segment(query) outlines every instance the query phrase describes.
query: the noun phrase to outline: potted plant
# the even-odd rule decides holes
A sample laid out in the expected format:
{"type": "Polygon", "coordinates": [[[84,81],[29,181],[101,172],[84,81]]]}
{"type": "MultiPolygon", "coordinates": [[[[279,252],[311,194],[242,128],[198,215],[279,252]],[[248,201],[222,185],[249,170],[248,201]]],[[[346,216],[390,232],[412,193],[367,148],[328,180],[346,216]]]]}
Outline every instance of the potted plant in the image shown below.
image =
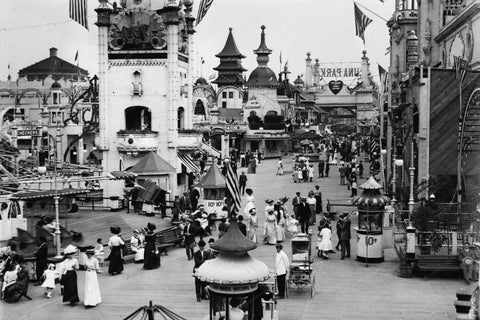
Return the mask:
{"type": "Polygon", "coordinates": [[[412,277],[413,273],[413,266],[409,261],[407,257],[406,250],[404,247],[404,244],[394,244],[394,247],[398,257],[399,257],[400,262],[399,271],[399,276],[403,278],[408,278],[412,277]]]}
{"type": "Polygon", "coordinates": [[[438,228],[439,216],[439,210],[432,205],[428,204],[427,205],[419,207],[412,213],[411,218],[413,225],[419,232],[420,254],[423,255],[429,255],[431,250],[431,245],[426,243],[432,233],[438,228]]]}

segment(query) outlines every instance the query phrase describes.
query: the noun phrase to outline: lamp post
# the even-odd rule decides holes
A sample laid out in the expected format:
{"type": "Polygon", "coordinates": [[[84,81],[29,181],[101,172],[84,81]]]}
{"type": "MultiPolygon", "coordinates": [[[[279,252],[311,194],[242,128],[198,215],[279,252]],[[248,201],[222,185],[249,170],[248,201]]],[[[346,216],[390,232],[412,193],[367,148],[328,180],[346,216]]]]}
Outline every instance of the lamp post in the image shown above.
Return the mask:
{"type": "Polygon", "coordinates": [[[58,146],[60,135],[60,129],[58,125],[58,121],[57,120],[56,137],[55,145],[54,160],[54,188],[55,192],[54,199],[55,215],[56,223],[55,236],[56,250],[56,254],[55,258],[61,258],[61,232],[60,228],[59,209],[59,199],[57,185],[57,153],[59,149],[58,146]]]}
{"type": "Polygon", "coordinates": [[[410,189],[408,205],[409,207],[409,221],[413,212],[414,204],[414,175],[415,171],[414,162],[414,141],[412,138],[411,147],[411,155],[409,171],[410,183],[410,189]]]}

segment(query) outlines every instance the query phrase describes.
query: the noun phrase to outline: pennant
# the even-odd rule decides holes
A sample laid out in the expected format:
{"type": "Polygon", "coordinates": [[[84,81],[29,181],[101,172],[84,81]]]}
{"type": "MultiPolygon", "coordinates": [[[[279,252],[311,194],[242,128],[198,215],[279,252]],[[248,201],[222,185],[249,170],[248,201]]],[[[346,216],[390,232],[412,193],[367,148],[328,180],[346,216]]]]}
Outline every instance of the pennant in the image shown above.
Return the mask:
{"type": "Polygon", "coordinates": [[[227,165],[226,183],[227,191],[227,199],[231,202],[226,202],[230,204],[229,211],[230,217],[239,212],[241,204],[241,201],[237,177],[229,162],[227,165]]]}
{"type": "Polygon", "coordinates": [[[468,68],[468,61],[464,59],[459,56],[454,56],[454,64],[453,68],[455,71],[455,78],[458,80],[460,77],[460,82],[463,82],[464,78],[465,78],[466,72],[468,68]]]}
{"type": "Polygon", "coordinates": [[[356,36],[360,37],[363,41],[364,45],[365,43],[365,32],[366,28],[372,21],[372,19],[371,19],[364,14],[360,9],[354,1],[354,8],[355,22],[356,36]]]}
{"type": "Polygon", "coordinates": [[[88,30],[87,11],[87,0],[70,0],[69,3],[69,17],[84,27],[88,30]]]}
{"type": "Polygon", "coordinates": [[[196,25],[198,25],[204,17],[209,9],[213,2],[213,0],[201,0],[198,10],[196,25]]]}
{"type": "Polygon", "coordinates": [[[280,65],[281,67],[282,63],[282,51],[280,51],[279,59],[280,65]]]}

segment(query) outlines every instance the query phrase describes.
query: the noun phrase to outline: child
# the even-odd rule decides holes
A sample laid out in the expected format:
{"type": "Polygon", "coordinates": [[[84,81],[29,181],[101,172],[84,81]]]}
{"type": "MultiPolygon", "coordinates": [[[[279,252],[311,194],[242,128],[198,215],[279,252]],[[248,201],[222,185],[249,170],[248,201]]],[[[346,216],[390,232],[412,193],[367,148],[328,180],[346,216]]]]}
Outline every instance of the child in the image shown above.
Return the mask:
{"type": "Polygon", "coordinates": [[[43,274],[44,280],[41,286],[45,288],[46,288],[45,295],[48,299],[52,297],[52,293],[55,287],[55,280],[57,276],[55,265],[50,263],[48,266],[48,269],[45,270],[43,274]]]}
{"type": "MultiPolygon", "coordinates": [[[[100,268],[104,267],[103,266],[104,258],[104,245],[101,238],[97,238],[97,243],[94,248],[95,256],[97,259],[99,263],[100,268]]],[[[99,272],[100,273],[101,273],[100,269],[99,272]]]]}
{"type": "Polygon", "coordinates": [[[287,231],[291,233],[292,236],[295,236],[298,232],[298,220],[295,219],[294,215],[291,215],[290,219],[288,219],[287,224],[287,231]]]}

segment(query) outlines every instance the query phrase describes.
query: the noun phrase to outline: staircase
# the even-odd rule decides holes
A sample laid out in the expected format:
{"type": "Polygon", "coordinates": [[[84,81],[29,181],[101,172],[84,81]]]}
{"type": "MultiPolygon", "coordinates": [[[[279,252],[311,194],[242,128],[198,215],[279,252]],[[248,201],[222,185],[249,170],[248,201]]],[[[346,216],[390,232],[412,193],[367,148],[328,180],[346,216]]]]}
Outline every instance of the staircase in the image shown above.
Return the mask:
{"type": "Polygon", "coordinates": [[[456,311],[456,320],[471,319],[477,319],[478,313],[478,297],[479,291],[477,283],[473,283],[468,286],[460,288],[456,293],[457,299],[454,304],[456,311]]]}
{"type": "Polygon", "coordinates": [[[213,157],[220,158],[221,154],[221,152],[215,148],[210,145],[206,144],[202,142],[200,148],[201,146],[202,150],[206,151],[209,155],[213,157]]]}

